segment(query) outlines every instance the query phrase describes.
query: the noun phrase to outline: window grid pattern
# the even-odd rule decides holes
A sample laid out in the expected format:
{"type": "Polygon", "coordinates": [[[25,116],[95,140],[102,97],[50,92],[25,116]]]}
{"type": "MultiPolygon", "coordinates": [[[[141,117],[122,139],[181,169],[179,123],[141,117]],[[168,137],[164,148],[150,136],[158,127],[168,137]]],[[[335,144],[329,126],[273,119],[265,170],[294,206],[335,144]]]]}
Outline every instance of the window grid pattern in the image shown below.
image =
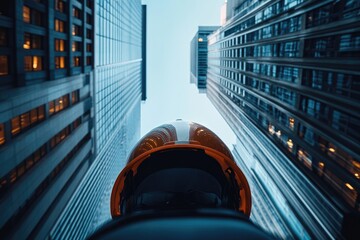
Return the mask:
{"type": "MultiPolygon", "coordinates": [[[[340,30],[335,30],[349,14],[358,11],[360,5],[350,0],[335,1],[327,6],[321,6],[316,9],[309,8],[301,1],[292,1],[275,1],[266,7],[247,15],[235,23],[229,24],[221,32],[210,35],[208,51],[208,67],[207,80],[210,85],[207,91],[210,99],[221,99],[218,109],[226,109],[224,114],[227,116],[241,112],[256,126],[260,129],[297,165],[300,161],[305,168],[304,172],[311,175],[321,183],[326,182],[343,202],[347,205],[357,209],[360,204],[359,199],[360,159],[358,153],[360,136],[359,109],[358,101],[360,92],[359,83],[360,75],[356,61],[359,57],[360,36],[355,27],[356,23],[348,21],[340,30]],[[321,35],[317,27],[326,24],[329,29],[326,35],[321,35]],[[292,7],[298,7],[303,11],[294,11],[286,15],[286,19],[280,16],[292,7]],[[312,28],[311,33],[305,33],[306,28],[312,28]],[[303,33],[301,38],[292,33],[303,33]],[[337,14],[330,13],[336,8],[337,14]],[[263,21],[273,17],[272,21],[263,21]],[[235,113],[229,113],[231,107],[235,113]],[[287,58],[300,59],[294,61],[287,58]],[[342,65],[343,60],[349,61],[342,65]],[[329,62],[336,61],[336,65],[329,62]]],[[[261,8],[252,1],[242,1],[249,6],[254,4],[254,8],[261,8]]],[[[233,123],[232,127],[236,133],[237,124],[233,123]]],[[[241,14],[237,14],[234,19],[241,18],[241,14]]]]}

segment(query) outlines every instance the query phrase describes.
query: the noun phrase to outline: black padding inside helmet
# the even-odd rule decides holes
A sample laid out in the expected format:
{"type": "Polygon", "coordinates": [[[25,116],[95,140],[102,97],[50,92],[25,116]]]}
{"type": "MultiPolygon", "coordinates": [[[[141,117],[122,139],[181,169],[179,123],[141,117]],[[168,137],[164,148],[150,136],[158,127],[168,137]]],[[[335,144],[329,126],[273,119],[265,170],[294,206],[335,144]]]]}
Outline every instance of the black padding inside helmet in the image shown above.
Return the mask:
{"type": "Polygon", "coordinates": [[[234,190],[229,182],[228,178],[217,161],[206,154],[203,150],[175,149],[161,151],[150,155],[138,168],[135,174],[129,172],[126,177],[124,189],[121,194],[122,204],[121,208],[123,213],[140,210],[157,209],[167,209],[196,208],[207,207],[205,208],[222,207],[236,209],[238,205],[235,200],[239,193],[234,190]]]}

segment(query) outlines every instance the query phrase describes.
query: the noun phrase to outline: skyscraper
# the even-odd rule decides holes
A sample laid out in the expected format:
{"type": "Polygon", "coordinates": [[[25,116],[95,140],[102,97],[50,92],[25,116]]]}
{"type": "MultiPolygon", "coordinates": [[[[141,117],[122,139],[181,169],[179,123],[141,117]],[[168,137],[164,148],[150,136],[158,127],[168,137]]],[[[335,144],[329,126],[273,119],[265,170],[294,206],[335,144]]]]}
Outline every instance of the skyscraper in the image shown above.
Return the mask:
{"type": "Polygon", "coordinates": [[[128,149],[139,138],[141,93],[142,79],[142,43],[142,8],[140,0],[128,1],[98,1],[56,0],[52,1],[32,0],[1,2],[0,7],[0,172],[1,181],[0,210],[0,236],[7,238],[44,238],[50,235],[55,238],[76,230],[77,237],[82,238],[106,218],[108,213],[104,210],[112,181],[119,169],[128,149]],[[68,223],[70,213],[72,220],[70,225],[63,225],[68,223]]]}
{"type": "MultiPolygon", "coordinates": [[[[359,216],[360,165],[359,161],[360,137],[359,110],[360,82],[359,60],[360,52],[359,12],[360,2],[349,0],[331,1],[297,0],[258,1],[250,0],[228,0],[227,23],[209,37],[207,84],[207,95],[234,131],[237,137],[235,152],[256,189],[255,204],[265,207],[270,204],[293,237],[318,239],[354,236],[355,222],[351,220],[359,216]]],[[[260,210],[254,212],[254,218],[261,220],[269,213],[260,210]]]]}
{"type": "Polygon", "coordinates": [[[190,52],[191,56],[191,63],[190,82],[196,84],[197,88],[201,91],[206,89],[206,84],[207,62],[207,54],[208,44],[207,39],[208,35],[220,27],[214,26],[199,26],[197,32],[191,42],[191,48],[190,52]]]}
{"type": "Polygon", "coordinates": [[[96,157],[88,173],[50,234],[51,238],[57,239],[72,238],[78,238],[83,239],[100,225],[110,218],[110,210],[109,205],[112,186],[120,170],[124,167],[127,155],[140,136],[140,106],[142,95],[142,46],[142,20],[142,14],[146,14],[146,8],[142,11],[141,0],[129,1],[123,0],[121,1],[96,1],[96,8],[98,12],[95,18],[95,43],[95,79],[93,87],[94,91],[95,131],[95,147],[96,157]]]}

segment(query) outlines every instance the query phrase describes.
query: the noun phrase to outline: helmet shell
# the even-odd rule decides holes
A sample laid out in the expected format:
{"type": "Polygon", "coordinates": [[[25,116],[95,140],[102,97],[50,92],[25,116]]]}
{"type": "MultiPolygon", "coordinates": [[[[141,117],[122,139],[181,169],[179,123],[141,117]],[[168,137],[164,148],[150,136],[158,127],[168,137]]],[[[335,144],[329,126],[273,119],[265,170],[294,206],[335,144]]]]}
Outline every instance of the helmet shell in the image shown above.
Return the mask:
{"type": "Polygon", "coordinates": [[[202,150],[208,155],[217,161],[225,173],[230,168],[232,169],[237,186],[240,189],[239,194],[239,199],[240,201],[238,211],[243,212],[245,215],[250,216],[251,206],[251,192],[246,178],[235,162],[233,157],[229,149],[217,135],[207,128],[201,125],[196,123],[177,120],[177,121],[167,124],[162,125],[154,129],[144,136],[136,145],[129,156],[126,165],[117,178],[113,187],[110,206],[111,210],[111,214],[113,218],[121,215],[120,203],[121,201],[121,192],[123,191],[126,174],[131,170],[135,175],[138,167],[152,154],[163,150],[192,149],[202,150]]]}

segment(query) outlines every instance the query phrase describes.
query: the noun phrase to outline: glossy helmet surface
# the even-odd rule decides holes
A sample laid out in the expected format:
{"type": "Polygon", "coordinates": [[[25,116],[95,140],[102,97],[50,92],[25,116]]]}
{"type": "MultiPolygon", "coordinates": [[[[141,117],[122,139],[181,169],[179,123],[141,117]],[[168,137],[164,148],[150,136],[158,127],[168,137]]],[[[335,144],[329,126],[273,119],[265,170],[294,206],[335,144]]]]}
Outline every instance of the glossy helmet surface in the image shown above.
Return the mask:
{"type": "Polygon", "coordinates": [[[178,120],[169,124],[165,124],[154,129],[142,138],[134,148],[129,157],[126,165],[117,178],[113,187],[110,204],[112,218],[135,211],[147,209],[163,209],[170,205],[172,209],[186,207],[222,207],[237,210],[249,217],[251,209],[251,192],[245,176],[236,164],[230,151],[218,136],[204,126],[196,123],[178,120]]]}

